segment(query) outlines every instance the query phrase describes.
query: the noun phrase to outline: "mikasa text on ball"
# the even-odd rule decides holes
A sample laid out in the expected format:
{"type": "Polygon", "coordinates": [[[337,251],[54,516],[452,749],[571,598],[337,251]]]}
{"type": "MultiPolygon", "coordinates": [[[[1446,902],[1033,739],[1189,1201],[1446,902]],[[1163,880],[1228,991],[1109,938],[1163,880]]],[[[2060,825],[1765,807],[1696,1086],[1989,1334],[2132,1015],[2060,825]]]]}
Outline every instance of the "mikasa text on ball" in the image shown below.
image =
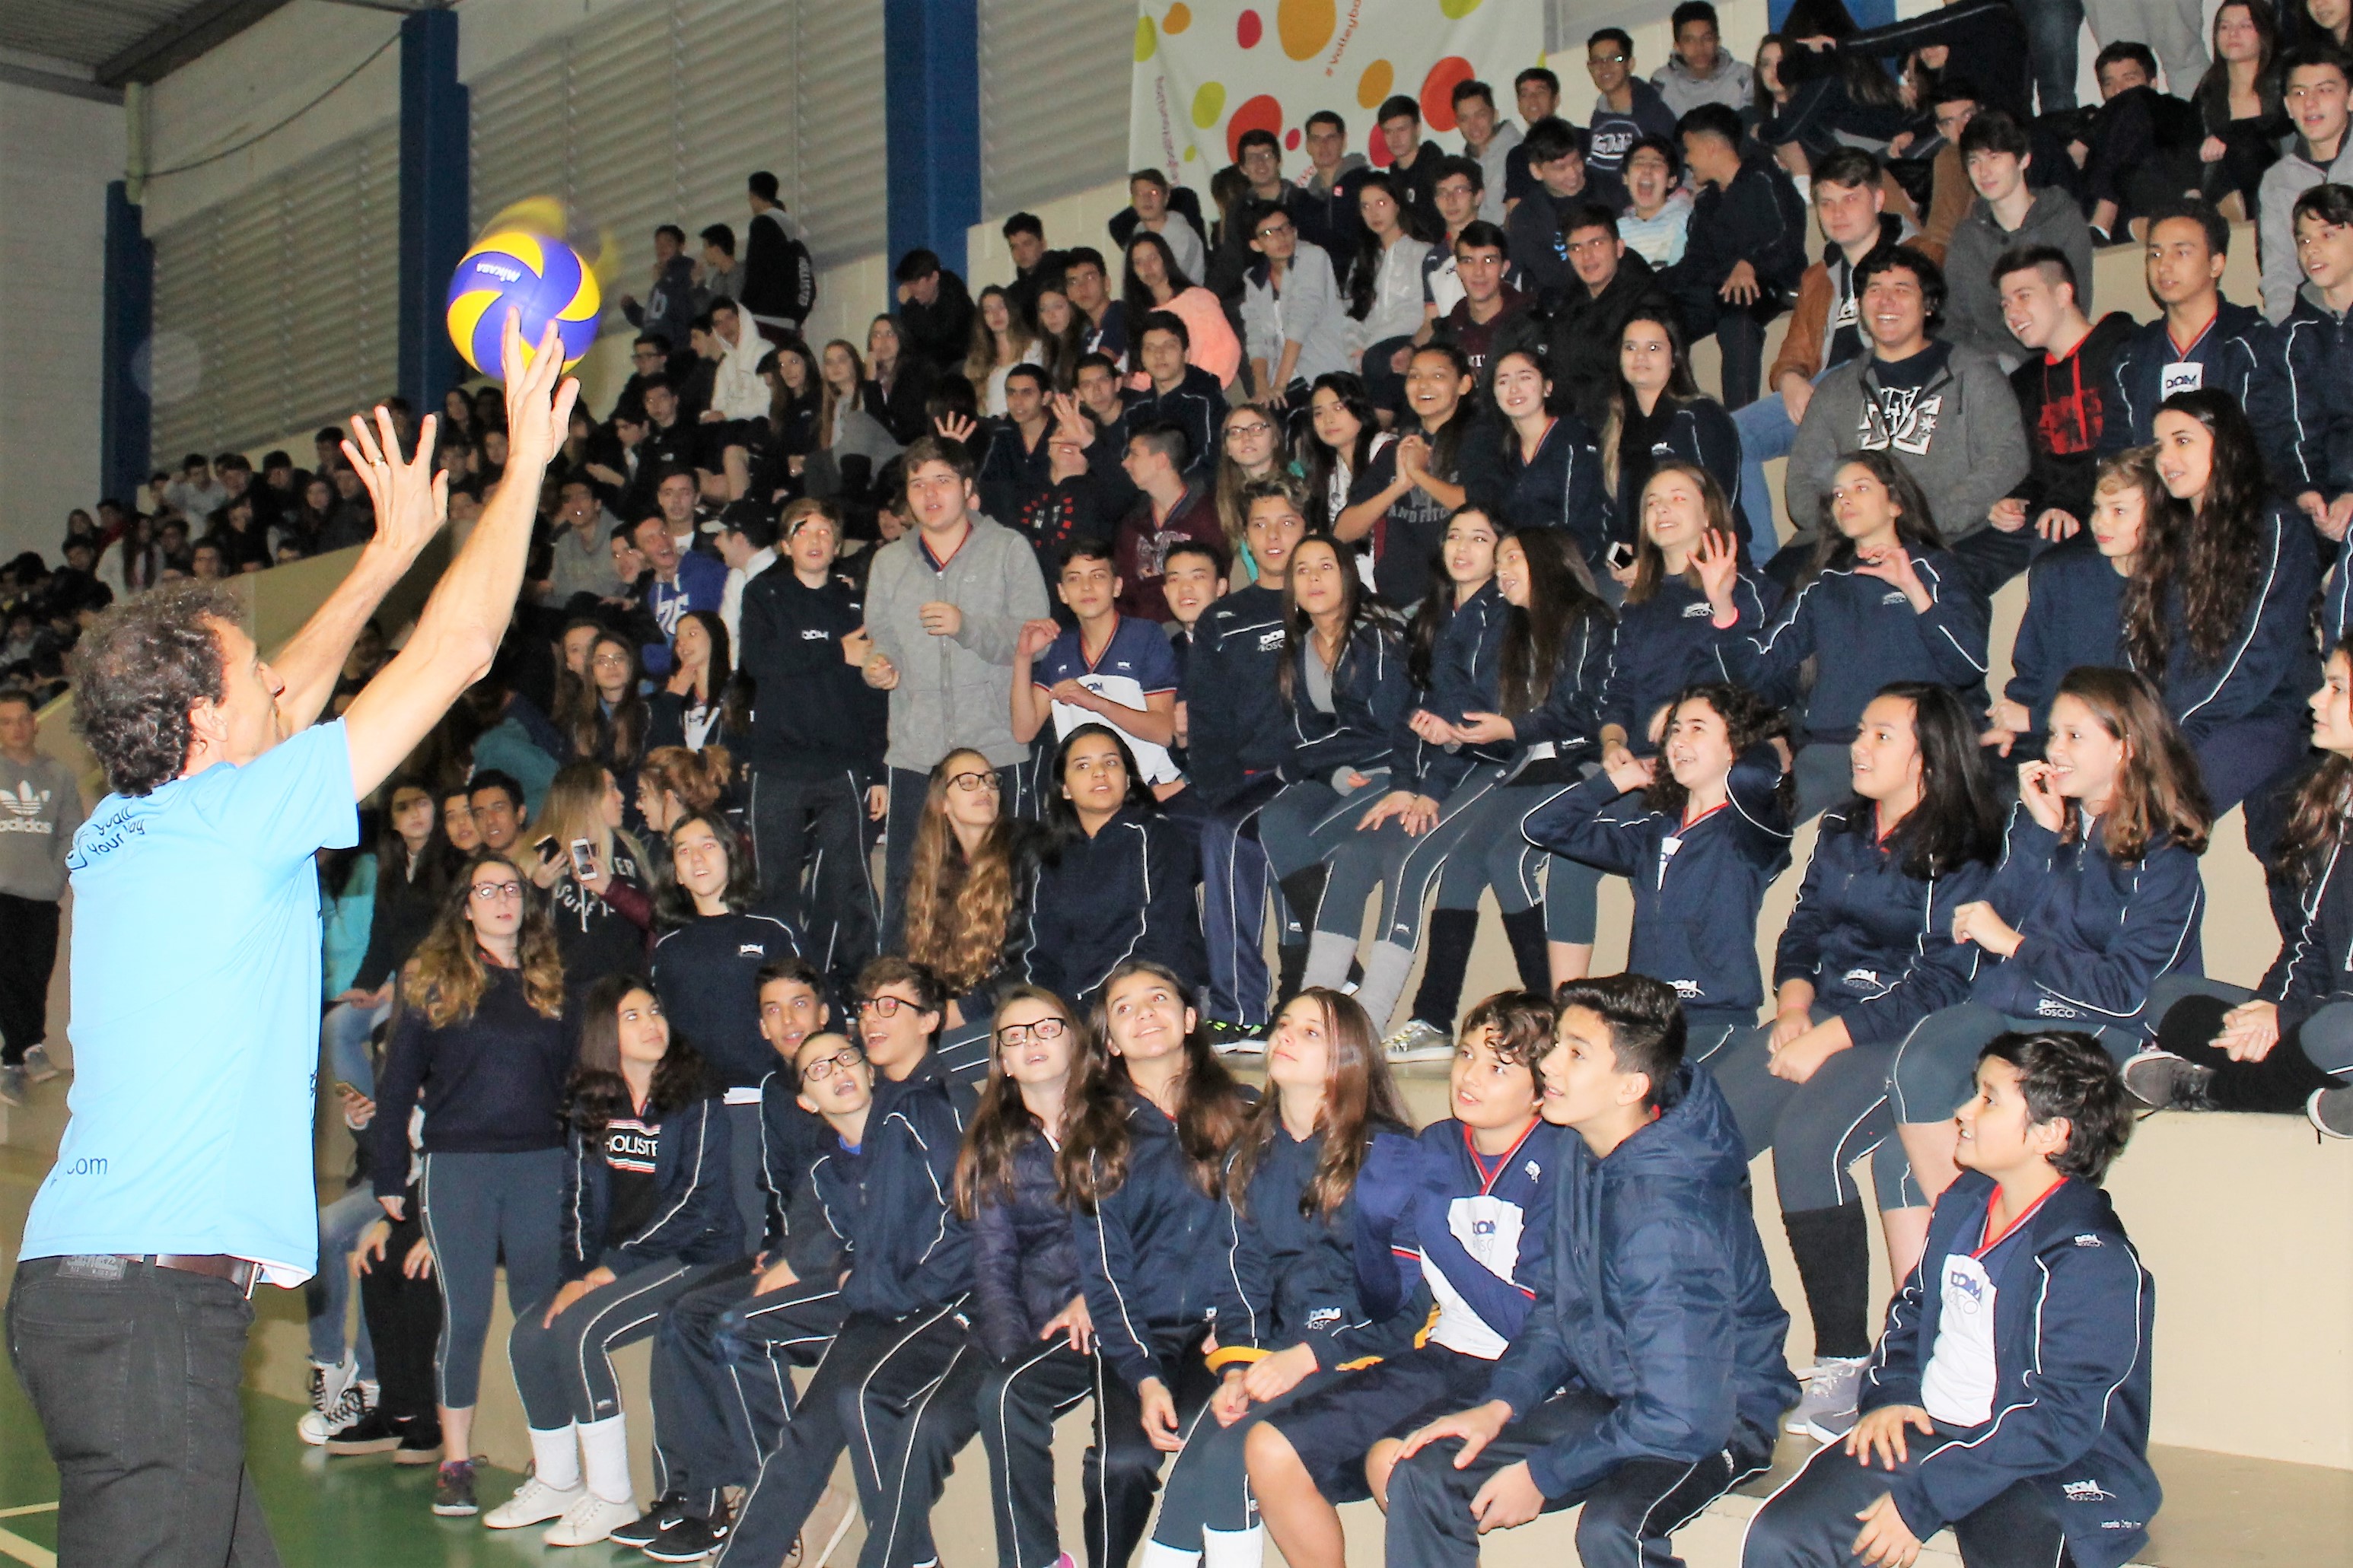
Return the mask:
{"type": "Polygon", "coordinates": [[[506,308],[518,309],[524,353],[528,358],[549,321],[555,321],[567,370],[578,363],[596,339],[602,300],[597,282],[576,252],[565,242],[540,234],[516,229],[486,234],[461,258],[447,294],[447,321],[452,342],[464,360],[478,372],[494,377],[501,376],[501,336],[506,308]]]}

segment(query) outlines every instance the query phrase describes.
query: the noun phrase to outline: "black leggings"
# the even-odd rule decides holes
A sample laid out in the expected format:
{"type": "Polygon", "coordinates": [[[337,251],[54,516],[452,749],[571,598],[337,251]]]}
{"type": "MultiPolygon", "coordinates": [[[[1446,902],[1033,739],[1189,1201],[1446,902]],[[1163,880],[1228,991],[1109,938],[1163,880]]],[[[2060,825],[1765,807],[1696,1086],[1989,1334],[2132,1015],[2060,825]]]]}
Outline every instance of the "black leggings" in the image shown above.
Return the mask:
{"type": "Polygon", "coordinates": [[[417,1189],[411,1188],[405,1219],[393,1223],[382,1258],[364,1260],[359,1278],[361,1305],[375,1349],[381,1388],[379,1406],[389,1420],[403,1421],[436,1417],[435,1361],[442,1316],[440,1290],[434,1278],[409,1278],[404,1270],[405,1260],[423,1234],[417,1189]]]}
{"type": "Polygon", "coordinates": [[[2167,979],[2152,989],[2151,1015],[2160,1016],[2156,1043],[2161,1048],[2214,1072],[2206,1088],[2216,1110],[2263,1113],[2300,1113],[2314,1092],[2352,1081],[2353,1067],[2353,1003],[2335,1003],[2316,1010],[2299,1026],[2284,1029],[2277,1043],[2260,1061],[2237,1061],[2213,1044],[2227,1012],[2253,995],[2245,989],[2210,980],[2167,979]]]}

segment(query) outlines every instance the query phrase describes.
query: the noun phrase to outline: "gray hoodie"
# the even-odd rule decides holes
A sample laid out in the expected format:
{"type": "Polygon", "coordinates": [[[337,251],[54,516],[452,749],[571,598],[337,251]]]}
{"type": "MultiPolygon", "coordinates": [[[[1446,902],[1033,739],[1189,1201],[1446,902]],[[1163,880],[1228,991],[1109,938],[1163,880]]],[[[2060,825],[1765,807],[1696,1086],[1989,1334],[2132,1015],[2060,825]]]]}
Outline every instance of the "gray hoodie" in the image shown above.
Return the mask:
{"type": "Polygon", "coordinates": [[[1026,759],[1029,749],[1012,735],[1009,696],[1014,651],[1022,623],[1050,614],[1038,559],[1025,538],[976,512],[970,513],[971,531],[943,570],[934,570],[917,531],[880,548],[871,569],[865,602],[866,625],[875,647],[899,671],[900,680],[890,693],[887,766],[925,772],[957,746],[979,751],[997,768],[1026,759]],[[953,603],[962,613],[963,624],[953,637],[933,636],[920,623],[921,605],[938,601],[953,603]]]}
{"type": "Polygon", "coordinates": [[[2296,258],[2293,220],[2294,205],[2306,191],[2323,183],[2353,184],[2353,132],[2341,138],[2337,156],[2324,169],[2312,159],[2310,146],[2300,134],[2288,137],[2285,153],[2263,174],[2258,195],[2262,307],[2265,319],[2278,326],[2293,310],[2304,277],[2296,258]]]}
{"type": "Polygon", "coordinates": [[[1986,198],[1977,198],[1956,229],[1943,265],[1948,292],[1937,335],[1996,357],[2008,371],[2024,361],[2025,352],[2007,329],[1991,270],[2006,251],[2028,247],[2049,246],[2063,252],[2075,274],[2078,303],[2089,318],[2098,319],[2093,298],[2093,249],[2088,225],[2074,201],[2053,186],[2036,191],[2028,212],[2017,230],[2003,230],[1986,198]]]}
{"type": "Polygon", "coordinates": [[[1748,110],[1753,103],[1754,81],[1752,68],[1720,50],[1715,73],[1704,79],[1693,75],[1679,55],[1671,55],[1667,63],[1652,75],[1651,81],[1677,119],[1703,103],[1720,103],[1737,110],[1748,110]]]}
{"type": "Polygon", "coordinates": [[[84,817],[80,790],[73,771],[66,763],[44,753],[25,766],[0,753],[0,892],[28,900],[53,902],[62,898],[67,883],[66,858],[74,834],[84,817]]]}
{"type": "Polygon", "coordinates": [[[1954,343],[1947,363],[1910,396],[1882,397],[1876,355],[1867,354],[1831,370],[1820,382],[1788,454],[1786,493],[1789,514],[1799,536],[1812,537],[1820,522],[1821,506],[1842,455],[1860,449],[1890,449],[1926,495],[1938,530],[1949,543],[1986,527],[1990,508],[2028,473],[2030,456],[2015,393],[1992,356],[1954,343]],[[1891,403],[1899,410],[1892,420],[1886,412],[1891,403]]]}

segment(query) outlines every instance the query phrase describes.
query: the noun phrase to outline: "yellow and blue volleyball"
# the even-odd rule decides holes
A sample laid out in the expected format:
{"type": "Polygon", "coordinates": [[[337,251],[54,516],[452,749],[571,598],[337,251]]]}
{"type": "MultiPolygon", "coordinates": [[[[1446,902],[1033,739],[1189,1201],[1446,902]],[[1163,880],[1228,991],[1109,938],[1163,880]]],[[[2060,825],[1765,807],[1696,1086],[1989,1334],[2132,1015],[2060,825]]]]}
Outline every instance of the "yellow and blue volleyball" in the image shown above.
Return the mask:
{"type": "Polygon", "coordinates": [[[540,234],[514,228],[482,236],[460,260],[447,292],[447,321],[453,345],[474,370],[495,378],[501,375],[502,331],[507,308],[518,309],[524,354],[529,358],[550,321],[555,322],[567,370],[584,356],[596,339],[602,296],[594,275],[568,243],[540,234]]]}

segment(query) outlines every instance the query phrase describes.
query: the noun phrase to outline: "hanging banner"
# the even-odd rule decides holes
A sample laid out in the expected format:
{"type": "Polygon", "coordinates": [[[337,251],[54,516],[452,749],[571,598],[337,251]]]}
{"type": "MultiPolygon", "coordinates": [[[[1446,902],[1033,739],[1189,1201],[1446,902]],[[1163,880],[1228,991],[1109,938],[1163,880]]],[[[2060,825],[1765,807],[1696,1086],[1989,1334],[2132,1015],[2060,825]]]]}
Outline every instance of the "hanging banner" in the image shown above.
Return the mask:
{"type": "Polygon", "coordinates": [[[1396,93],[1419,101],[1425,132],[1450,151],[1460,151],[1451,94],[1459,82],[1475,77],[1490,82],[1504,115],[1513,113],[1512,79],[1520,69],[1541,62],[1544,47],[1543,5],[1531,0],[1147,0],[1138,9],[1131,112],[1131,168],[1157,167],[1199,192],[1208,211],[1209,182],[1217,171],[1235,162],[1240,136],[1256,128],[1272,132],[1284,146],[1286,171],[1295,177],[1304,169],[1303,138],[1306,117],[1327,108],[1345,118],[1350,149],[1383,167],[1391,161],[1373,117],[1380,103],[1396,93]]]}

